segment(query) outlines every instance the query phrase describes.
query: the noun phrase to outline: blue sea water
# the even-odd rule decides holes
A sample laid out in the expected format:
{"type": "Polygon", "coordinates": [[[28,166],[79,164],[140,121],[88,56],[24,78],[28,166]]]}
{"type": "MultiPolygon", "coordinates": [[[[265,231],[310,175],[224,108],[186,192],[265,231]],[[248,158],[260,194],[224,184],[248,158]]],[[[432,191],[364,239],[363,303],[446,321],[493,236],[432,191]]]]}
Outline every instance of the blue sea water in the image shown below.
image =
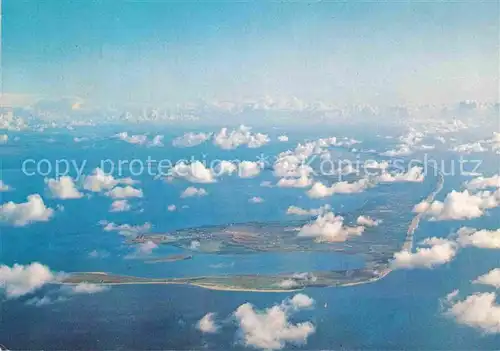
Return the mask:
{"type": "MultiPolygon", "coordinates": [[[[2,264],[41,262],[55,271],[100,271],[149,277],[174,277],[216,274],[302,272],[314,270],[356,267],[363,263],[356,257],[334,257],[330,254],[300,252],[275,255],[264,253],[256,255],[221,255],[195,254],[192,260],[165,263],[149,264],[139,259],[127,259],[133,250],[117,232],[103,232],[99,220],[137,225],[150,222],[154,232],[167,232],[183,228],[248,222],[287,221],[286,209],[291,205],[309,208],[330,204],[335,212],[354,212],[371,196],[377,192],[377,187],[361,194],[339,195],[322,199],[309,199],[303,189],[266,188],[259,185],[264,180],[277,181],[269,171],[253,179],[242,179],[228,176],[214,184],[197,184],[210,192],[207,197],[180,199],[179,194],[190,184],[181,180],[166,182],[148,175],[136,176],[145,198],[131,200],[135,210],[122,213],[109,213],[110,199],[99,195],[64,201],[51,199],[46,189],[43,176],[26,177],[21,171],[21,163],[25,158],[55,160],[63,158],[87,161],[84,173],[89,174],[101,159],[182,159],[197,158],[255,160],[260,154],[273,156],[294,146],[303,140],[340,134],[344,131],[290,133],[290,142],[273,143],[258,149],[221,150],[209,144],[183,150],[171,147],[168,141],[184,132],[180,130],[154,130],[165,135],[166,147],[148,148],[108,139],[110,135],[125,129],[115,126],[97,130],[83,128],[76,131],[54,131],[50,133],[17,133],[20,139],[2,149],[2,180],[16,189],[2,194],[2,201],[24,202],[28,194],[41,193],[48,207],[63,206],[50,221],[17,228],[5,226],[1,227],[0,258],[2,264]],[[247,199],[258,195],[266,200],[261,204],[250,204],[247,199]],[[71,139],[75,136],[90,136],[89,140],[77,144],[71,139]],[[166,211],[169,204],[176,204],[178,211],[166,211]],[[94,250],[103,253],[102,257],[88,256],[94,250]]],[[[28,298],[1,301],[0,342],[13,349],[213,349],[244,348],[237,340],[235,323],[231,323],[231,313],[241,304],[249,302],[262,309],[278,304],[293,293],[268,293],[215,291],[189,286],[130,285],[113,287],[102,293],[73,296],[67,300],[41,306],[27,305],[28,298]],[[215,312],[219,318],[227,320],[219,334],[203,335],[195,327],[196,322],[208,312],[215,312]]],[[[302,291],[316,300],[316,308],[293,315],[292,321],[310,320],[318,327],[303,349],[498,349],[500,337],[459,325],[441,313],[441,299],[453,290],[470,291],[470,280],[500,265],[500,256],[493,250],[463,249],[452,263],[430,270],[394,271],[383,279],[373,283],[343,288],[310,288],[302,291]]],[[[464,225],[492,229],[498,226],[498,208],[485,217],[463,222],[422,222],[415,235],[415,242],[433,236],[444,237],[464,225]]],[[[362,139],[364,148],[388,149],[392,144],[367,135],[344,134],[362,139]]],[[[398,187],[416,186],[412,201],[416,203],[427,194],[433,184],[425,183],[421,185],[402,184],[386,185],[398,192],[398,187]]],[[[467,177],[447,176],[443,190],[436,199],[442,200],[451,189],[458,189],[467,177]]],[[[496,159],[485,159],[481,169],[487,174],[496,171],[496,159]]],[[[154,254],[159,256],[178,253],[182,250],[162,247],[154,254]]],[[[436,158],[448,160],[457,158],[452,153],[435,151],[436,158]]],[[[48,286],[34,295],[54,294],[54,286],[48,286]]],[[[337,157],[349,155],[345,150],[335,150],[337,157]]]]}

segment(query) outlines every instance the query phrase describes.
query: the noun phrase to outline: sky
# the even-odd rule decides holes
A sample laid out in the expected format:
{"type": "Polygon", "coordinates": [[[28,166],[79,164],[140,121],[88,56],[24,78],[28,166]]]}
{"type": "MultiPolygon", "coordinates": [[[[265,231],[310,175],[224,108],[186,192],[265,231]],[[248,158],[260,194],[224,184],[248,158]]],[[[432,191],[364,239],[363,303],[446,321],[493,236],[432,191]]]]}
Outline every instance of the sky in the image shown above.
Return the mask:
{"type": "Polygon", "coordinates": [[[3,92],[47,98],[76,97],[97,104],[173,105],[203,100],[236,101],[260,97],[285,98],[295,96],[308,101],[326,101],[338,105],[361,104],[391,105],[444,104],[464,100],[497,101],[499,77],[499,4],[495,1],[415,2],[392,1],[374,2],[297,1],[289,2],[251,1],[240,2],[143,0],[130,1],[2,0],[2,54],[3,92]]]}

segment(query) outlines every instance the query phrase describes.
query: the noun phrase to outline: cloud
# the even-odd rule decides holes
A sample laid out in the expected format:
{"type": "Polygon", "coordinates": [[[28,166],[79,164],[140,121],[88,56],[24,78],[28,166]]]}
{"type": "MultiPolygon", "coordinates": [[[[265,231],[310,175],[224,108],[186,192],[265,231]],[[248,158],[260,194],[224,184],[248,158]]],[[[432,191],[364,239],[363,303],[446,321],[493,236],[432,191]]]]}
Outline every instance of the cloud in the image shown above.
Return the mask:
{"type": "Polygon", "coordinates": [[[170,212],[172,212],[176,210],[177,208],[175,204],[170,204],[172,205],[168,205],[167,210],[170,212]]]}
{"type": "Polygon", "coordinates": [[[422,248],[422,247],[417,248],[415,253],[412,253],[406,250],[395,253],[393,259],[390,264],[393,269],[431,268],[450,262],[455,256],[458,250],[456,243],[450,240],[433,237],[424,240],[421,244],[429,247],[422,248]]]}
{"type": "Polygon", "coordinates": [[[448,306],[444,313],[448,317],[455,319],[456,322],[473,328],[478,329],[487,334],[493,334],[500,333],[500,305],[496,303],[497,295],[494,293],[476,293],[468,296],[465,300],[459,301],[456,300],[457,294],[452,292],[447,298],[445,302],[448,306]]]}
{"type": "Polygon", "coordinates": [[[244,178],[252,178],[260,174],[260,172],[262,168],[262,164],[259,162],[245,161],[243,161],[238,164],[239,177],[244,178]]]}
{"type": "Polygon", "coordinates": [[[381,222],[382,224],[382,220],[377,220],[370,217],[361,215],[361,216],[358,217],[356,222],[359,226],[360,225],[367,227],[371,227],[378,226],[381,222]]]}
{"type": "Polygon", "coordinates": [[[211,183],[216,181],[213,173],[210,169],[206,168],[204,164],[199,161],[195,161],[189,164],[182,162],[177,163],[170,171],[172,177],[183,178],[190,182],[197,183],[211,183]]]}
{"type": "Polygon", "coordinates": [[[109,212],[124,212],[129,211],[131,210],[131,206],[128,202],[127,200],[116,200],[111,203],[109,212]]]}
{"type": "Polygon", "coordinates": [[[51,193],[54,198],[63,199],[75,199],[83,197],[83,193],[79,192],[72,178],[68,176],[62,176],[58,179],[49,179],[45,181],[51,193]]]}
{"type": "Polygon", "coordinates": [[[257,203],[263,203],[264,201],[264,199],[260,197],[253,197],[248,200],[249,203],[259,204],[257,203]]]}
{"type": "Polygon", "coordinates": [[[388,168],[389,166],[389,162],[385,161],[380,161],[380,162],[373,160],[368,160],[363,165],[365,169],[380,169],[384,170],[388,168]]]}
{"type": "Polygon", "coordinates": [[[175,138],[172,142],[172,146],[180,148],[189,147],[193,147],[201,144],[207,141],[212,135],[212,133],[198,133],[188,132],[190,133],[185,133],[183,136],[175,138]]]}
{"type": "Polygon", "coordinates": [[[286,344],[301,345],[306,343],[309,336],[315,332],[315,326],[310,322],[304,322],[293,324],[288,320],[291,315],[302,308],[312,306],[312,300],[305,295],[285,300],[280,304],[262,311],[256,310],[252,304],[246,303],[238,307],[234,313],[234,315],[239,325],[239,331],[243,344],[251,347],[271,350],[284,348],[286,344]]]}
{"type": "Polygon", "coordinates": [[[78,284],[70,286],[70,292],[73,294],[92,294],[109,290],[109,288],[105,286],[91,283],[90,283],[83,282],[78,284]]]}
{"type": "Polygon", "coordinates": [[[8,142],[8,135],[6,134],[0,134],[0,144],[4,144],[8,142]]]}
{"type": "Polygon", "coordinates": [[[279,137],[278,135],[278,141],[283,142],[287,142],[289,140],[288,136],[284,135],[280,135],[279,137]]]}
{"type": "Polygon", "coordinates": [[[116,231],[121,235],[128,236],[133,236],[149,232],[151,228],[151,223],[147,222],[142,225],[138,225],[134,226],[135,225],[126,224],[118,225],[112,222],[100,221],[99,224],[103,225],[103,230],[107,232],[116,231]]]}
{"type": "Polygon", "coordinates": [[[99,192],[110,189],[119,184],[132,185],[137,182],[129,178],[116,179],[111,175],[105,174],[103,170],[99,168],[96,168],[91,175],[85,176],[83,182],[83,189],[93,192],[99,192]]]}
{"type": "Polygon", "coordinates": [[[0,192],[4,192],[12,190],[11,189],[11,187],[3,182],[3,180],[0,180],[0,192]]]}
{"type": "Polygon", "coordinates": [[[116,134],[114,137],[131,144],[137,144],[141,145],[146,143],[147,141],[147,136],[145,135],[131,135],[129,136],[127,132],[123,132],[116,134]]]}
{"type": "Polygon", "coordinates": [[[496,249],[500,248],[500,229],[494,230],[479,230],[472,228],[464,227],[457,230],[457,241],[460,245],[464,247],[471,246],[479,248],[496,249]]]}
{"type": "Polygon", "coordinates": [[[471,142],[473,143],[468,143],[459,145],[452,148],[451,150],[456,152],[463,153],[479,153],[489,151],[479,142],[471,142]]]}
{"type": "Polygon", "coordinates": [[[213,141],[214,145],[226,150],[235,149],[240,146],[245,145],[250,148],[257,148],[262,146],[270,142],[268,135],[259,133],[252,133],[251,128],[241,125],[240,127],[234,130],[229,131],[227,128],[223,128],[214,136],[213,141]]]}
{"type": "Polygon", "coordinates": [[[494,192],[484,191],[472,194],[467,190],[461,192],[453,191],[448,194],[447,195],[443,202],[435,201],[430,204],[424,201],[418,204],[414,207],[414,212],[420,213],[424,213],[433,220],[461,220],[481,217],[486,209],[497,207],[500,203],[500,188],[494,192]]]}
{"type": "Polygon", "coordinates": [[[313,221],[303,226],[299,231],[298,236],[303,237],[311,237],[316,239],[316,241],[324,242],[341,242],[345,241],[352,236],[360,236],[363,232],[365,228],[362,226],[353,227],[343,226],[343,217],[339,216],[335,216],[333,212],[326,212],[325,214],[321,214],[313,221]]]}
{"type": "Polygon", "coordinates": [[[415,166],[411,168],[405,173],[399,173],[393,174],[386,172],[384,172],[376,178],[380,182],[423,182],[424,178],[423,171],[422,167],[415,166]]]}
{"type": "Polygon", "coordinates": [[[125,257],[129,259],[132,258],[138,258],[151,255],[153,251],[154,250],[158,248],[158,245],[152,241],[149,240],[142,243],[138,244],[134,252],[134,253],[128,255],[125,257]]]}
{"type": "Polygon", "coordinates": [[[137,189],[131,186],[126,185],[128,186],[123,187],[117,186],[115,187],[111,190],[105,193],[105,195],[111,198],[115,199],[136,198],[141,198],[143,197],[143,193],[141,189],[137,189]]]}
{"type": "Polygon", "coordinates": [[[215,313],[207,313],[204,317],[199,320],[197,324],[197,329],[204,333],[216,333],[220,327],[216,324],[215,319],[215,313]]]}
{"type": "Polygon", "coordinates": [[[231,175],[232,174],[238,170],[238,166],[231,162],[229,161],[223,160],[219,162],[219,163],[216,167],[216,172],[217,176],[221,176],[225,174],[231,175]]]}
{"type": "Polygon", "coordinates": [[[290,215],[307,216],[317,216],[321,214],[323,214],[331,209],[330,205],[326,204],[326,205],[319,207],[321,208],[307,210],[299,207],[294,206],[290,206],[287,210],[286,214],[290,215]]]}
{"type": "Polygon", "coordinates": [[[466,183],[465,182],[465,187],[469,190],[480,190],[488,188],[500,188],[500,174],[496,174],[491,177],[485,177],[481,176],[473,179],[466,183]]]}
{"type": "MultiPolygon", "coordinates": [[[[491,270],[487,273],[478,277],[478,278],[473,281],[474,285],[475,284],[489,285],[495,287],[496,289],[500,289],[500,268],[496,268],[491,270]]],[[[499,322],[500,324],[500,319],[499,322]]]]}
{"type": "Polygon", "coordinates": [[[303,188],[311,186],[312,182],[312,179],[307,176],[309,175],[302,175],[301,177],[297,178],[282,178],[278,181],[276,185],[279,187],[298,188],[303,188]]]}
{"type": "Polygon", "coordinates": [[[330,196],[337,193],[341,194],[356,193],[364,192],[363,191],[371,186],[371,184],[368,179],[361,179],[351,183],[344,181],[339,182],[335,183],[330,187],[326,186],[320,182],[316,182],[312,187],[307,193],[308,196],[312,198],[320,198],[330,196]]]}
{"type": "Polygon", "coordinates": [[[185,189],[180,196],[181,198],[194,197],[199,197],[208,195],[208,193],[205,189],[201,188],[191,187],[189,187],[185,189]]]}
{"type": "Polygon", "coordinates": [[[48,267],[37,262],[35,262],[28,265],[15,264],[11,267],[4,265],[0,265],[0,287],[4,292],[7,298],[16,298],[30,293],[42,287],[42,286],[55,280],[57,275],[52,272],[48,267]]]}
{"type": "Polygon", "coordinates": [[[0,221],[6,222],[15,226],[24,226],[33,222],[44,222],[49,220],[54,215],[54,210],[46,207],[43,200],[39,194],[32,194],[27,197],[27,202],[17,204],[11,201],[0,206],[0,221]]]}

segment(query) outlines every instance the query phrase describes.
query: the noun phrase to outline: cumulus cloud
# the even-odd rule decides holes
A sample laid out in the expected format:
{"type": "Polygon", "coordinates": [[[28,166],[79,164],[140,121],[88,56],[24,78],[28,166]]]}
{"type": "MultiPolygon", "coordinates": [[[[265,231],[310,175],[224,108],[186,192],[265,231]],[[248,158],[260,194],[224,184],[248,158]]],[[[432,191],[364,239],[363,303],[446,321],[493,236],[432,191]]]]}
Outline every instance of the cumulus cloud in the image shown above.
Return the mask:
{"type": "Polygon", "coordinates": [[[327,212],[320,215],[313,221],[304,225],[299,231],[298,236],[303,237],[311,237],[316,239],[316,241],[323,242],[341,242],[345,241],[352,236],[359,236],[363,233],[365,228],[361,226],[352,227],[344,226],[344,218],[340,216],[335,216],[333,212],[327,212]]]}
{"type": "Polygon", "coordinates": [[[263,203],[264,201],[264,199],[260,197],[253,197],[248,200],[250,204],[251,203],[257,204],[259,203],[263,203]]]}
{"type": "Polygon", "coordinates": [[[33,222],[44,222],[49,220],[54,215],[54,210],[46,207],[43,200],[39,194],[32,194],[27,197],[27,202],[17,204],[11,201],[0,206],[0,221],[8,223],[17,226],[24,226],[33,222]]]}
{"type": "Polygon", "coordinates": [[[40,288],[46,284],[52,282],[56,279],[57,275],[52,272],[48,267],[37,262],[35,262],[28,265],[23,265],[15,264],[11,267],[4,265],[0,265],[0,288],[4,291],[6,298],[16,298],[30,293],[40,288]]]}
{"type": "Polygon", "coordinates": [[[494,192],[486,191],[482,191],[472,195],[468,190],[461,192],[453,191],[448,194],[447,195],[443,202],[437,200],[431,203],[425,202],[425,201],[418,204],[414,207],[414,212],[423,213],[432,219],[430,220],[462,220],[480,217],[484,214],[485,210],[499,206],[500,202],[500,189],[498,189],[494,192]]]}
{"type": "Polygon", "coordinates": [[[496,301],[498,296],[494,293],[475,293],[465,298],[465,300],[457,300],[457,293],[451,293],[445,301],[447,308],[444,313],[448,317],[455,319],[456,322],[482,331],[487,334],[493,334],[500,333],[500,305],[496,301]]]}
{"type": "Polygon", "coordinates": [[[315,326],[310,322],[302,322],[294,324],[289,321],[289,317],[296,311],[306,307],[311,307],[313,302],[307,295],[299,296],[294,296],[294,298],[283,301],[280,305],[276,305],[263,311],[256,310],[252,304],[246,303],[238,307],[234,315],[239,325],[239,331],[243,344],[251,347],[271,350],[284,348],[287,344],[300,345],[305,344],[309,336],[315,332],[315,326]]]}
{"type": "Polygon", "coordinates": [[[54,198],[63,199],[75,199],[83,197],[83,194],[77,189],[75,184],[73,180],[70,176],[62,176],[58,179],[49,179],[45,181],[51,193],[54,198]]]}
{"type": "Polygon", "coordinates": [[[215,319],[215,313],[208,313],[198,321],[197,325],[197,329],[204,333],[216,333],[220,327],[216,324],[215,319]]]}
{"type": "Polygon", "coordinates": [[[111,190],[105,193],[105,195],[113,199],[137,198],[141,198],[143,197],[143,193],[141,189],[137,189],[131,186],[128,185],[124,187],[117,186],[115,187],[111,190]]]}
{"type": "Polygon", "coordinates": [[[208,193],[205,189],[201,188],[192,187],[188,187],[182,192],[180,196],[181,198],[194,197],[199,197],[208,195],[208,193]]]}
{"type": "Polygon", "coordinates": [[[117,134],[114,137],[131,144],[137,144],[141,145],[146,143],[147,141],[147,136],[145,135],[130,135],[129,136],[127,132],[121,132],[117,134]]]}
{"type": "Polygon", "coordinates": [[[278,141],[283,142],[287,142],[289,140],[288,136],[284,135],[280,135],[279,137],[278,135],[278,141]]]}
{"type": "Polygon", "coordinates": [[[3,180],[0,180],[0,192],[4,192],[12,190],[11,189],[11,187],[3,182],[3,180]]]}
{"type": "Polygon", "coordinates": [[[82,283],[77,284],[69,287],[71,293],[74,294],[92,294],[109,290],[109,288],[105,286],[91,283],[82,282],[82,283]]]}
{"type": "Polygon", "coordinates": [[[487,273],[478,277],[478,278],[473,281],[474,284],[479,284],[492,286],[496,288],[496,289],[500,289],[500,268],[496,268],[491,270],[487,273]]]}
{"type": "Polygon", "coordinates": [[[129,204],[127,200],[116,200],[111,203],[109,211],[112,212],[123,212],[130,211],[131,209],[131,205],[129,204]]]}
{"type": "Polygon", "coordinates": [[[172,177],[183,178],[189,182],[198,183],[211,183],[216,181],[213,172],[205,166],[202,162],[198,161],[193,162],[189,164],[182,162],[177,163],[170,171],[172,177]]]}
{"type": "Polygon", "coordinates": [[[153,251],[154,250],[158,248],[158,245],[152,241],[149,240],[142,243],[138,244],[135,250],[132,254],[127,255],[126,258],[138,258],[151,255],[153,251]]]}
{"type": "Polygon", "coordinates": [[[471,246],[479,248],[494,249],[500,248],[500,229],[494,230],[485,230],[487,229],[478,230],[474,228],[462,227],[457,232],[457,241],[460,245],[464,247],[471,246]]]}
{"type": "Polygon", "coordinates": [[[450,262],[455,256],[458,250],[458,247],[454,241],[433,237],[424,240],[421,244],[429,247],[421,247],[417,248],[415,254],[406,250],[395,253],[390,266],[395,269],[431,268],[450,262]]]}
{"type": "Polygon", "coordinates": [[[474,142],[470,143],[467,143],[456,146],[451,149],[453,151],[461,153],[479,153],[489,151],[480,143],[482,142],[474,142]]]}
{"type": "Polygon", "coordinates": [[[8,135],[6,134],[0,134],[0,144],[4,144],[7,143],[8,139],[8,135]]]}
{"type": "Polygon", "coordinates": [[[377,220],[370,217],[361,215],[361,216],[358,217],[356,222],[359,226],[360,225],[367,227],[371,227],[378,226],[381,222],[382,224],[382,220],[377,220]]]}
{"type": "Polygon", "coordinates": [[[175,147],[183,148],[184,147],[193,147],[201,144],[209,140],[212,135],[212,133],[198,133],[188,132],[190,133],[186,133],[182,136],[176,138],[172,141],[172,145],[175,147]]]}
{"type": "Polygon", "coordinates": [[[312,179],[307,176],[309,175],[302,175],[301,177],[297,178],[282,178],[278,181],[276,185],[279,187],[299,188],[303,188],[308,187],[312,185],[312,179]]]}
{"type": "Polygon", "coordinates": [[[96,168],[91,175],[85,176],[83,180],[83,189],[93,192],[99,192],[110,189],[114,187],[119,184],[132,185],[137,182],[129,178],[115,179],[112,175],[106,174],[101,168],[96,168]]]}
{"type": "Polygon", "coordinates": [[[423,171],[423,167],[414,166],[406,172],[392,174],[388,172],[384,172],[376,178],[380,182],[423,182],[424,178],[423,171]]]}
{"type": "Polygon", "coordinates": [[[330,196],[334,194],[339,194],[358,193],[362,192],[371,186],[371,184],[368,179],[361,179],[350,183],[346,181],[338,182],[329,187],[320,182],[316,182],[307,193],[308,196],[312,198],[320,198],[330,196]]]}
{"type": "Polygon", "coordinates": [[[121,235],[128,236],[133,236],[149,232],[151,229],[151,225],[148,221],[142,225],[135,225],[126,224],[118,225],[112,222],[102,221],[98,223],[103,226],[103,230],[107,232],[116,231],[121,235]]]}
{"type": "Polygon", "coordinates": [[[485,177],[481,176],[473,179],[466,183],[465,187],[470,190],[480,190],[488,188],[500,188],[500,174],[497,174],[490,177],[485,177]]]}
{"type": "Polygon", "coordinates": [[[250,148],[257,148],[262,146],[270,142],[268,135],[259,133],[252,133],[251,128],[241,125],[240,127],[234,130],[229,131],[227,128],[223,128],[214,136],[213,141],[214,145],[226,150],[233,149],[246,144],[250,148]]]}
{"type": "Polygon", "coordinates": [[[262,164],[260,162],[244,161],[243,161],[238,164],[239,177],[244,178],[252,178],[260,174],[262,168],[262,164]]]}
{"type": "Polygon", "coordinates": [[[326,205],[319,207],[321,208],[311,209],[307,210],[296,206],[289,206],[286,213],[289,215],[308,216],[317,216],[321,214],[323,214],[331,209],[330,205],[326,204],[326,205]]]}
{"type": "Polygon", "coordinates": [[[172,204],[168,206],[167,209],[169,212],[172,212],[176,210],[177,208],[175,204],[172,204]]]}

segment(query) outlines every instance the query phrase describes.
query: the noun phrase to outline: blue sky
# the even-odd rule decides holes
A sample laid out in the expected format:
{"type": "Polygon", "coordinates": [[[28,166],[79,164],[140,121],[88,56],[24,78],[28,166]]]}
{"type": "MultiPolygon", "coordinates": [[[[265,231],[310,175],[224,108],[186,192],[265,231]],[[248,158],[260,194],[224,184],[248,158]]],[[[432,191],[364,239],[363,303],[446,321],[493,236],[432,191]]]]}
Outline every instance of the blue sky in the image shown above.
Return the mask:
{"type": "Polygon", "coordinates": [[[280,97],[296,96],[308,100],[325,100],[340,104],[401,104],[448,103],[466,99],[492,101],[498,98],[498,53],[499,7],[496,2],[346,2],[303,2],[283,3],[263,1],[233,2],[127,1],[3,0],[2,52],[4,92],[48,97],[77,96],[98,104],[120,104],[129,103],[150,105],[173,104],[203,99],[235,100],[265,96],[280,97]]]}

